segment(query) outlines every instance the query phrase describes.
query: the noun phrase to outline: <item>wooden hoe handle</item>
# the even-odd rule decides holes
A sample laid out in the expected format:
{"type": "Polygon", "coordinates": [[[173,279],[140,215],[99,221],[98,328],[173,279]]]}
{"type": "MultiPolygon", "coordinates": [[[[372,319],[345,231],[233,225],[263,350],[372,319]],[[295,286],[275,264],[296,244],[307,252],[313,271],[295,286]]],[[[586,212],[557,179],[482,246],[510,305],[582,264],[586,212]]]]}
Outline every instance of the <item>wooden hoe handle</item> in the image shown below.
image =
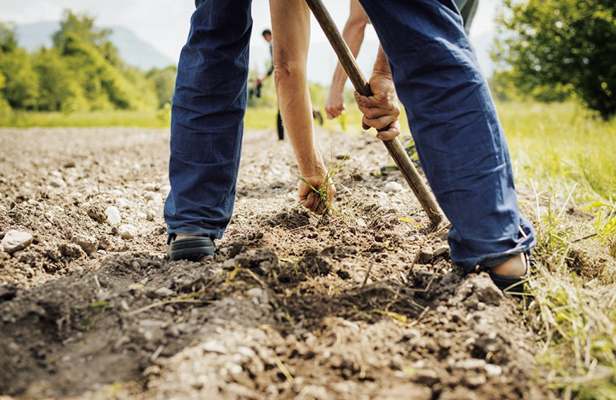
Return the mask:
{"type": "MultiPolygon", "coordinates": [[[[339,32],[330,15],[321,0],[305,0],[327,37],[343,67],[358,93],[365,96],[371,96],[372,94],[369,84],[360,70],[350,50],[339,32]]],[[[412,163],[399,138],[383,142],[398,167],[428,216],[431,222],[435,227],[444,222],[445,218],[432,194],[423,181],[417,170],[412,163]]]]}

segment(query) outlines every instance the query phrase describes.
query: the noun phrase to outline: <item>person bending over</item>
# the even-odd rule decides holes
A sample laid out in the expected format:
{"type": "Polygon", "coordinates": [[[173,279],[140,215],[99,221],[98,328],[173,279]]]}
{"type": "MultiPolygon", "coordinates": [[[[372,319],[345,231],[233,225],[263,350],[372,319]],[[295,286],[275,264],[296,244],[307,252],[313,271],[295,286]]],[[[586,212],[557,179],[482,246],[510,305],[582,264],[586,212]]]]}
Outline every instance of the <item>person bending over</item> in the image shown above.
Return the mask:
{"type": "MultiPolygon", "coordinates": [[[[519,285],[529,267],[524,256],[536,243],[532,227],[519,211],[508,148],[488,87],[466,35],[459,10],[453,0],[360,0],[374,27],[382,45],[370,82],[372,97],[355,96],[364,117],[362,123],[381,131],[376,136],[385,141],[399,133],[397,96],[405,106],[423,169],[438,202],[452,225],[448,238],[452,261],[469,272],[479,267],[490,270],[490,276],[503,290],[508,283],[519,285]]],[[[248,69],[248,48],[252,23],[249,0],[198,0],[188,41],[181,54],[172,109],[170,173],[171,190],[165,204],[165,218],[168,226],[170,259],[199,259],[215,251],[214,239],[221,238],[232,214],[240,155],[248,69]]],[[[309,10],[303,0],[271,0],[276,78],[283,117],[297,106],[307,111],[287,121],[301,173],[312,186],[326,185],[326,171],[312,132],[305,73],[310,30],[309,10]]],[[[299,184],[299,200],[310,210],[322,212],[320,199],[306,184],[299,184]]],[[[330,184],[329,199],[333,199],[334,189],[330,184]]]]}

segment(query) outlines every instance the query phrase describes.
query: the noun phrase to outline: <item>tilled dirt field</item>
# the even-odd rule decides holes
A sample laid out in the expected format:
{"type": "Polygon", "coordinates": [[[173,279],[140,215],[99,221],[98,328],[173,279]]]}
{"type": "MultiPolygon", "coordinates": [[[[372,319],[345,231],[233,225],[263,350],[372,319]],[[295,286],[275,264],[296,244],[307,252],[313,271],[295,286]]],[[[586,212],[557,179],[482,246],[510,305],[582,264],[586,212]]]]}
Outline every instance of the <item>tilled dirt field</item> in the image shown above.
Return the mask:
{"type": "Polygon", "coordinates": [[[166,237],[161,205],[167,192],[168,132],[119,129],[0,130],[0,240],[11,230],[32,233],[32,244],[20,251],[0,253],[0,395],[21,397],[142,398],[463,399],[549,397],[534,366],[535,338],[523,325],[516,302],[499,292],[485,274],[466,276],[448,260],[445,232],[427,232],[427,221],[410,191],[388,183],[404,183],[399,173],[383,177],[373,174],[386,159],[384,148],[372,137],[319,132],[323,151],[337,163],[347,154],[337,178],[337,213],[323,221],[303,210],[295,198],[298,178],[290,145],[277,142],[274,132],[246,132],[235,216],[217,255],[198,263],[166,261],[164,257],[166,237]],[[105,215],[112,206],[119,210],[121,222],[105,215]]]}

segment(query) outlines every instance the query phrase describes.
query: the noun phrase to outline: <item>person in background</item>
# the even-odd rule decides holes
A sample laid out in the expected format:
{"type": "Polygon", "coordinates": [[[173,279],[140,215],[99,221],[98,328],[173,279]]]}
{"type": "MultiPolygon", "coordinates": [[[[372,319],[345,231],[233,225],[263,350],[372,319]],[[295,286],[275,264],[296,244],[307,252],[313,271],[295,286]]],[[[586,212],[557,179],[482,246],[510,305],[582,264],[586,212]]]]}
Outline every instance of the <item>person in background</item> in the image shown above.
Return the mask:
{"type": "MultiPolygon", "coordinates": [[[[255,87],[250,89],[249,92],[250,97],[254,95],[259,98],[261,97],[261,92],[263,84],[274,72],[273,48],[272,43],[272,33],[270,29],[264,29],[262,32],[262,36],[269,45],[270,58],[269,67],[265,74],[262,76],[255,79],[255,87]]],[[[280,109],[277,110],[277,131],[279,140],[284,140],[284,128],[283,121],[281,116],[280,109]]],[[[312,109],[312,117],[319,125],[323,125],[324,120],[320,111],[318,110],[312,109]]]]}
{"type": "MultiPolygon", "coordinates": [[[[270,29],[264,29],[262,32],[262,36],[264,40],[268,43],[270,58],[269,66],[267,70],[263,76],[256,78],[254,82],[255,86],[249,90],[249,96],[251,97],[255,94],[257,98],[261,98],[261,92],[263,84],[273,74],[274,70],[273,56],[272,41],[272,33],[270,29]]],[[[277,114],[277,123],[276,121],[278,138],[280,140],[284,140],[284,128],[279,108],[277,114]]]]}

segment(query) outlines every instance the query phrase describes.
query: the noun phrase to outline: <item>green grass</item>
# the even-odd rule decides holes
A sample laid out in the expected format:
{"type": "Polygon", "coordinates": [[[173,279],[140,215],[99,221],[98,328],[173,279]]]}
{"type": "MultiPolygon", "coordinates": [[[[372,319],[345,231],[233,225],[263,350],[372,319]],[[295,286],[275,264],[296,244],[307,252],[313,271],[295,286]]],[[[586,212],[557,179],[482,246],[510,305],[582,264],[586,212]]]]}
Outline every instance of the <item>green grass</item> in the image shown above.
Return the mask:
{"type": "Polygon", "coordinates": [[[605,122],[597,118],[576,103],[550,104],[522,104],[508,103],[498,105],[499,114],[509,142],[516,178],[520,182],[530,188],[531,178],[539,190],[545,190],[564,197],[577,185],[572,197],[581,206],[588,206],[598,201],[608,203],[616,199],[616,120],[605,122]]]}
{"type": "Polygon", "coordinates": [[[537,333],[542,342],[541,349],[536,356],[540,366],[547,372],[547,383],[565,398],[594,399],[616,399],[616,266],[613,257],[606,254],[604,242],[600,235],[593,237],[587,234],[597,230],[592,221],[581,223],[566,217],[566,204],[556,206],[553,198],[542,198],[539,203],[548,203],[543,212],[537,211],[538,216],[534,222],[537,235],[537,247],[533,250],[537,261],[536,269],[528,284],[533,298],[525,312],[527,324],[537,333]]]}
{"type": "Polygon", "coordinates": [[[537,269],[529,284],[534,299],[525,312],[527,323],[541,338],[543,345],[537,357],[540,366],[547,371],[548,384],[564,398],[597,399],[616,399],[616,198],[616,120],[606,123],[575,103],[551,104],[527,104],[506,103],[498,105],[499,114],[508,139],[517,185],[522,188],[535,190],[536,204],[523,204],[523,210],[533,220],[537,233],[537,246],[534,253],[538,260],[537,269]],[[572,202],[591,216],[574,220],[567,215],[567,209],[572,202]]]}
{"type": "Polygon", "coordinates": [[[117,126],[149,128],[167,128],[169,123],[165,111],[96,111],[92,112],[60,113],[61,112],[13,112],[7,115],[0,116],[0,127],[28,128],[33,127],[107,127],[117,126]]]}

